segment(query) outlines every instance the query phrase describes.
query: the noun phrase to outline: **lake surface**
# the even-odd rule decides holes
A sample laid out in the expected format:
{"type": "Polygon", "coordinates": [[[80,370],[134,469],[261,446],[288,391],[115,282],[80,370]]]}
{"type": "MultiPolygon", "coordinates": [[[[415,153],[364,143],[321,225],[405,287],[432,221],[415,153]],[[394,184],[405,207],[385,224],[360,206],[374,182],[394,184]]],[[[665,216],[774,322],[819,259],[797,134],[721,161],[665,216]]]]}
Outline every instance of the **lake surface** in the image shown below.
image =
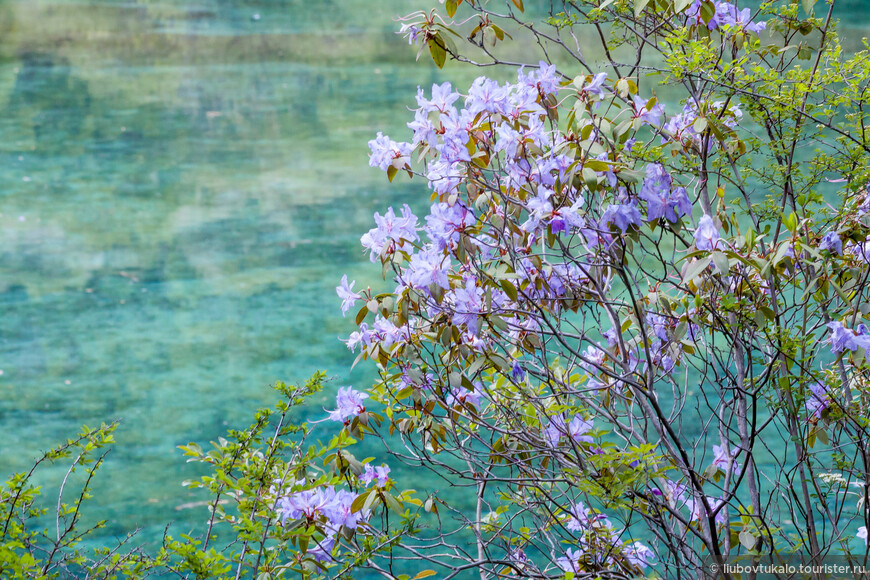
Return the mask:
{"type": "MultiPolygon", "coordinates": [[[[204,508],[176,510],[179,505],[202,499],[179,484],[195,474],[175,446],[213,440],[232,427],[243,427],[257,407],[273,402],[270,383],[303,380],[316,369],[326,370],[335,381],[309,411],[318,418],[338,384],[364,385],[375,377],[370,364],[349,371],[353,357],[337,339],[350,333],[352,322],[341,317],[334,288],[345,271],[359,286],[379,286],[380,268],[371,264],[357,243],[375,211],[408,202],[420,210],[429,203],[421,182],[388,185],[383,173],[368,168],[366,143],[379,129],[403,140],[416,86],[451,79],[461,86],[480,72],[451,67],[439,72],[395,34],[394,16],[432,3],[425,0],[300,0],[245,2],[168,0],[163,2],[7,0],[0,5],[0,298],[0,418],[4,435],[0,444],[1,473],[25,469],[38,453],[78,431],[81,425],[124,419],[88,514],[111,521],[106,533],[116,535],[142,526],[144,540],[156,541],[169,519],[189,527],[206,518],[204,508]]],[[[868,10],[862,1],[844,5],[845,35],[853,48],[867,31],[868,10]]]]}

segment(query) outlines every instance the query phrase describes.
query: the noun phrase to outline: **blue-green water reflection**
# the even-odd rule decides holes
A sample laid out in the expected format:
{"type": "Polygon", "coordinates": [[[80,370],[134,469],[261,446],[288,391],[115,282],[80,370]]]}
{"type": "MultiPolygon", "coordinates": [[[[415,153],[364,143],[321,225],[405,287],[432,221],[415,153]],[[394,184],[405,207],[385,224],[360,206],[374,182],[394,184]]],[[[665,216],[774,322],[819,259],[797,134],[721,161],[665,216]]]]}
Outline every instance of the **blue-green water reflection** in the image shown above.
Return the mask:
{"type": "Polygon", "coordinates": [[[383,175],[367,168],[366,142],[379,129],[399,131],[406,120],[399,115],[419,84],[440,80],[431,67],[414,64],[414,55],[393,32],[392,16],[409,8],[405,2],[342,2],[340,10],[328,2],[216,3],[67,3],[30,1],[0,6],[0,136],[2,258],[0,262],[0,409],[4,430],[0,464],[5,473],[24,468],[39,451],[76,432],[81,424],[123,418],[117,444],[99,481],[90,516],[109,519],[112,534],[144,525],[147,538],[156,539],[166,519],[194,522],[205,518],[204,509],[176,511],[178,505],[194,499],[179,483],[193,474],[174,447],[194,439],[206,442],[245,422],[256,408],[273,400],[269,385],[280,379],[294,381],[322,368],[342,382],[372,380],[370,367],[348,374],[353,357],[336,338],[349,332],[350,323],[339,316],[334,288],[342,272],[374,286],[378,275],[357,244],[375,209],[410,198],[410,186],[385,187],[383,175]]]}

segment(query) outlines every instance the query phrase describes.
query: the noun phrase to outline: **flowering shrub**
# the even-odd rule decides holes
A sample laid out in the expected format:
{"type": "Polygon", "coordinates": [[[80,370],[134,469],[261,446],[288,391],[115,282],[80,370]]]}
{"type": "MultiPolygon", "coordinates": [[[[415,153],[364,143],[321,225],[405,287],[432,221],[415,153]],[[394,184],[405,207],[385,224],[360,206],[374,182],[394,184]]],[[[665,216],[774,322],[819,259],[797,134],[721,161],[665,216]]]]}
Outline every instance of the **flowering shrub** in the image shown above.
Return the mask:
{"type": "MultiPolygon", "coordinates": [[[[833,28],[833,1],[815,15],[814,2],[765,4],[758,13],[726,1],[592,1],[560,4],[547,21],[552,28],[526,27],[547,59],[518,68],[515,82],[501,83],[484,75],[460,90],[445,82],[418,91],[408,136],[398,142],[380,133],[370,143],[370,164],[394,179],[401,171],[426,180],[431,204],[389,208],[360,240],[372,261],[384,265],[387,287],[353,292],[345,277],[337,290],[345,313],[362,301],[346,346],[378,364],[383,379],[369,391],[372,403],[384,406],[387,430],[402,434],[403,456],[469,491],[468,504],[449,506],[461,529],[470,530],[476,550],[439,550],[405,537],[401,546],[449,573],[475,568],[481,577],[633,576],[638,574],[702,576],[707,556],[804,551],[811,556],[862,553],[866,536],[868,349],[867,309],[868,143],[864,132],[868,53],[844,57],[833,28]],[[605,56],[598,71],[579,50],[584,31],[599,37],[605,56]],[[664,92],[683,91],[679,104],[659,101],[656,87],[639,83],[652,73],[664,92]],[[814,33],[821,43],[798,41],[814,33]]],[[[522,1],[502,13],[481,1],[447,1],[445,17],[433,11],[405,17],[402,31],[443,66],[448,58],[480,65],[505,64],[492,43],[506,42],[508,22],[521,21],[522,1]],[[477,25],[468,36],[474,47],[457,49],[452,21],[461,4],[477,25]]]]}

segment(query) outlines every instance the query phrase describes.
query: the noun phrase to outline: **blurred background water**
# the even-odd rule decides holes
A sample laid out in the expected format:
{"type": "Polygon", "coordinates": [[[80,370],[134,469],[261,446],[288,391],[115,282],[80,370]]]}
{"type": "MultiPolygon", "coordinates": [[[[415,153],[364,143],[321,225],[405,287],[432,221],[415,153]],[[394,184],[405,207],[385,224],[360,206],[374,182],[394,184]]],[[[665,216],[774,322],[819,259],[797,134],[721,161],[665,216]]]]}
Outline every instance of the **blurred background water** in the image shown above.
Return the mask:
{"type": "MultiPolygon", "coordinates": [[[[367,142],[379,130],[403,140],[416,87],[449,79],[463,86],[480,71],[452,67],[440,72],[396,35],[394,17],[433,3],[425,0],[101,1],[0,1],[0,416],[0,473],[26,469],[39,452],[75,433],[81,425],[122,418],[117,443],[97,483],[88,519],[109,519],[106,535],[119,535],[142,526],[144,541],[156,542],[168,520],[188,528],[206,518],[205,508],[177,510],[180,505],[204,498],[179,485],[195,473],[175,448],[190,441],[206,442],[246,423],[257,407],[273,402],[270,383],[301,380],[320,368],[336,379],[309,411],[319,419],[339,384],[365,385],[375,377],[371,364],[349,369],[354,358],[337,338],[349,334],[352,322],[340,316],[334,288],[344,272],[360,286],[381,287],[380,268],[372,265],[359,247],[359,236],[372,227],[371,212],[407,202],[420,211],[429,204],[423,182],[387,184],[383,173],[367,168],[367,142]]],[[[858,48],[870,14],[864,2],[855,0],[840,7],[847,47],[858,48]]]]}

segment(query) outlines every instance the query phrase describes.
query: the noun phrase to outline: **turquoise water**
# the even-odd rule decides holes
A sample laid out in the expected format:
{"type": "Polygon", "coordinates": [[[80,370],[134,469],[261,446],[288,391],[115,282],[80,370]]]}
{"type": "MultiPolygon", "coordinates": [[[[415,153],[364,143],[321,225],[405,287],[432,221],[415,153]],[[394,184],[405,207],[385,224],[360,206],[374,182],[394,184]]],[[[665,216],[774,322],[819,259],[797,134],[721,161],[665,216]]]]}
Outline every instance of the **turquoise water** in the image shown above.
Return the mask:
{"type": "MultiPolygon", "coordinates": [[[[338,384],[372,381],[373,369],[364,365],[349,373],[353,357],[336,337],[350,333],[351,321],[341,318],[334,289],[343,271],[362,284],[376,284],[379,274],[357,244],[376,209],[409,200],[413,190],[407,185],[388,187],[382,173],[367,168],[367,142],[379,128],[398,132],[407,120],[401,115],[418,85],[441,79],[430,66],[414,64],[414,54],[393,32],[392,16],[408,8],[405,2],[330,2],[217,3],[27,2],[0,5],[0,196],[0,371],[0,413],[4,435],[0,449],[0,471],[24,470],[38,453],[88,425],[119,418],[124,420],[88,514],[110,520],[110,534],[144,526],[144,536],[154,540],[170,519],[187,526],[205,519],[204,508],[176,511],[177,505],[198,499],[179,484],[194,474],[175,447],[183,443],[214,440],[229,428],[246,426],[256,407],[273,402],[270,383],[305,379],[315,369],[326,369],[338,384]]],[[[330,405],[325,393],[316,404],[330,405]]]]}
{"type": "MultiPolygon", "coordinates": [[[[124,419],[98,485],[89,517],[109,519],[109,534],[121,534],[140,525],[145,539],[156,540],[169,519],[189,527],[206,518],[204,510],[175,508],[200,498],[179,485],[195,473],[175,448],[192,440],[205,442],[246,423],[256,408],[272,402],[270,383],[305,379],[315,369],[326,369],[338,384],[365,384],[374,378],[371,364],[350,369],[353,357],[336,338],[350,333],[352,321],[341,318],[333,289],[344,272],[360,286],[379,286],[380,272],[362,252],[357,240],[371,225],[371,212],[408,201],[419,210],[428,200],[420,182],[388,185],[382,173],[368,168],[366,142],[379,130],[403,137],[416,86],[451,79],[462,85],[479,71],[436,70],[395,35],[393,17],[432,2],[342,0],[233,2],[7,1],[0,4],[0,292],[0,416],[4,434],[0,448],[0,469],[4,474],[27,468],[35,455],[88,424],[124,419]]],[[[843,11],[851,26],[844,31],[853,47],[866,31],[868,9],[856,2],[843,11]]],[[[330,404],[330,389],[309,410],[314,417],[330,404]]]]}

